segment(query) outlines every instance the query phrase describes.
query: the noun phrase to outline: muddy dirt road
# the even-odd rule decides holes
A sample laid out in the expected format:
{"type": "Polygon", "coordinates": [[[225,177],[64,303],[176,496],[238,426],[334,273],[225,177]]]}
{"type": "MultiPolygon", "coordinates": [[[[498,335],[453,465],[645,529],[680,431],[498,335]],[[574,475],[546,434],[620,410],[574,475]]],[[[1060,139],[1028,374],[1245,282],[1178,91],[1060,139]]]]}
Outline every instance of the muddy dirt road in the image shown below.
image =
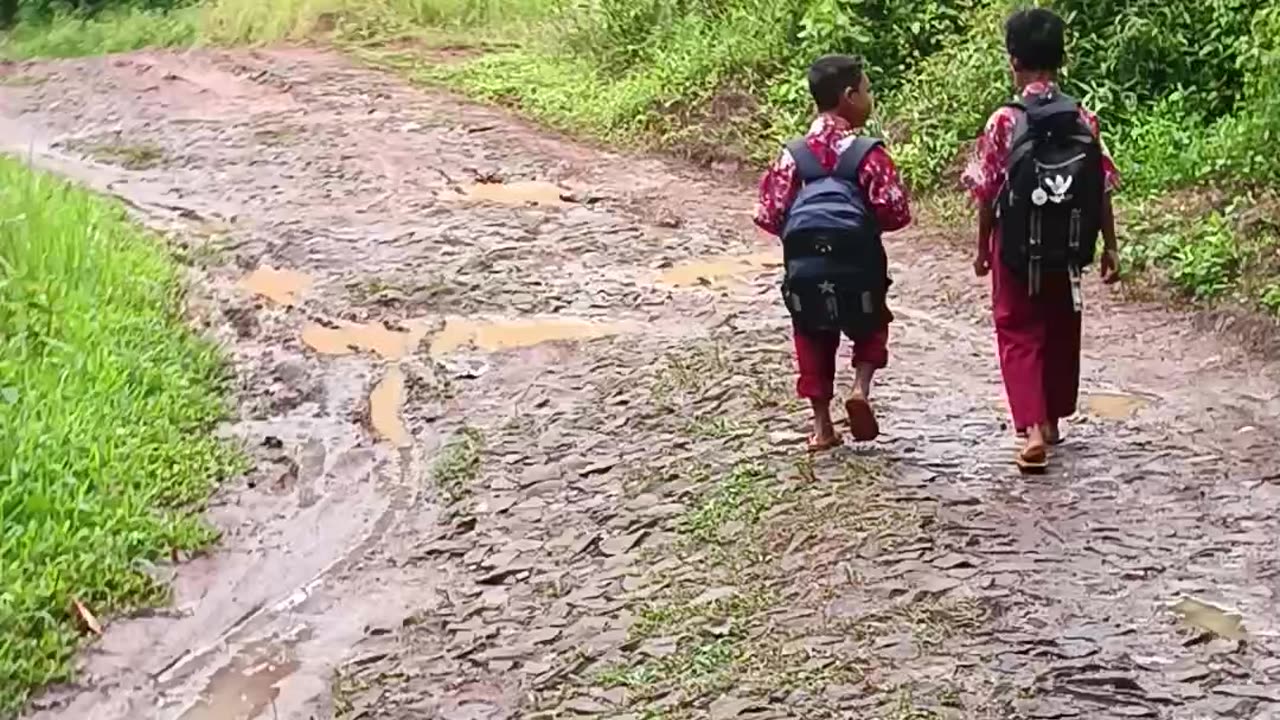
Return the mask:
{"type": "Polygon", "coordinates": [[[892,365],[877,390],[885,438],[809,461],[801,450],[804,410],[792,397],[789,334],[775,288],[778,252],[749,228],[750,189],[716,172],[584,148],[536,131],[500,113],[420,91],[326,53],[294,51],[156,54],[0,68],[0,135],[6,148],[125,200],[150,224],[171,234],[193,269],[192,317],[226,343],[236,363],[241,414],[229,431],[255,453],[257,470],[218,494],[210,513],[226,537],[212,553],[176,568],[173,608],[116,621],[83,659],[79,684],[51,691],[31,710],[34,718],[512,718],[516,717],[919,718],[1280,717],[1280,461],[1269,451],[1280,433],[1279,373],[1164,310],[1115,303],[1091,285],[1082,411],[1050,477],[1024,480],[1014,474],[983,289],[946,245],[921,228],[891,240],[895,284],[892,365]],[[1238,608],[1245,627],[1204,636],[1169,608],[1184,593],[1238,608]]]}

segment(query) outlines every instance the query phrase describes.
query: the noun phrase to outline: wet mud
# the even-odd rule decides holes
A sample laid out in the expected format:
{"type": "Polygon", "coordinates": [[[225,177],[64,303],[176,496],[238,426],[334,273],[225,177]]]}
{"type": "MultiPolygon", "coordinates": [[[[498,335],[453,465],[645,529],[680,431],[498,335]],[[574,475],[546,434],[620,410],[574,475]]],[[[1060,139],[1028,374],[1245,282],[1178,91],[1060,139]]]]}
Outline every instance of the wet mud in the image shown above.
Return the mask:
{"type": "Polygon", "coordinates": [[[884,437],[813,458],[803,451],[805,408],[793,398],[789,324],[777,299],[778,251],[750,228],[751,185],[674,163],[602,153],[543,134],[498,112],[419,90],[325,52],[279,50],[141,54],[0,68],[35,81],[0,85],[0,144],[116,197],[193,259],[189,316],[235,360],[240,415],[225,430],[254,453],[255,470],[218,491],[209,514],[224,538],[208,555],[176,566],[172,608],[106,620],[106,634],[83,652],[76,684],[51,689],[30,708],[31,718],[787,718],[1263,718],[1280,716],[1280,463],[1269,450],[1280,433],[1278,370],[1169,310],[1120,302],[1090,281],[1081,409],[1045,478],[1018,477],[999,384],[985,288],[933,228],[892,237],[892,359],[874,391],[884,437]]]}
{"type": "Polygon", "coordinates": [[[309,288],[311,283],[310,278],[304,274],[288,270],[279,270],[266,265],[258,268],[244,278],[241,282],[242,287],[248,292],[267,299],[277,304],[289,306],[296,305],[301,294],[309,288]]]}
{"type": "Polygon", "coordinates": [[[581,319],[553,317],[518,319],[485,319],[452,317],[447,320],[442,330],[431,338],[431,354],[442,356],[463,349],[491,352],[528,347],[550,342],[585,340],[611,336],[625,331],[628,326],[623,323],[593,322],[581,319]]]}

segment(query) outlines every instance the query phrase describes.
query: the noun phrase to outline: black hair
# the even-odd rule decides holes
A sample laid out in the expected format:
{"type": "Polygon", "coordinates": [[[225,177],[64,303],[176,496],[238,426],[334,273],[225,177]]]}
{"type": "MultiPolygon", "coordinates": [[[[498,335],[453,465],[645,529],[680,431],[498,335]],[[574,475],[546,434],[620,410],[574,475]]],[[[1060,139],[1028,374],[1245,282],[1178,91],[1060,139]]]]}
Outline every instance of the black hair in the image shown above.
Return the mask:
{"type": "Polygon", "coordinates": [[[1006,45],[1009,55],[1016,60],[1020,69],[1028,71],[1056,71],[1063,65],[1065,57],[1065,24],[1062,18],[1050,10],[1041,8],[1031,8],[1014,12],[1005,23],[1006,45]]]}
{"type": "Polygon", "coordinates": [[[819,110],[825,112],[836,108],[843,93],[850,88],[859,89],[862,81],[864,61],[860,56],[837,55],[827,55],[816,60],[808,69],[808,80],[810,91],[819,110]]]}

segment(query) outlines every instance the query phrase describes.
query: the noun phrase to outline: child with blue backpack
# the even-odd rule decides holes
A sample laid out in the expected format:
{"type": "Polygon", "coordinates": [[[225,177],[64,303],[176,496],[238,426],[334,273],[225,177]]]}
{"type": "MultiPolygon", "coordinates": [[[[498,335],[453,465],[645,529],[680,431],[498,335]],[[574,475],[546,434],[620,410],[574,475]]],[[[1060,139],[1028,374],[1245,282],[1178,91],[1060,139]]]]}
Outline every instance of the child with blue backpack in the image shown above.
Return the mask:
{"type": "Polygon", "coordinates": [[[785,271],[782,292],[791,316],[799,376],[796,393],[810,402],[814,421],[807,445],[811,451],[825,450],[843,444],[830,415],[838,350],[842,334],[852,340],[855,386],[845,405],[852,437],[859,442],[877,438],[880,428],[869,401],[873,375],[888,363],[888,329],[893,317],[885,302],[890,281],[881,233],[901,229],[911,222],[909,198],[883,142],[864,136],[863,128],[875,105],[862,58],[833,54],[814,61],[808,72],[808,82],[818,113],[805,137],[789,143],[761,179],[755,222],[761,229],[782,239],[785,271]]]}

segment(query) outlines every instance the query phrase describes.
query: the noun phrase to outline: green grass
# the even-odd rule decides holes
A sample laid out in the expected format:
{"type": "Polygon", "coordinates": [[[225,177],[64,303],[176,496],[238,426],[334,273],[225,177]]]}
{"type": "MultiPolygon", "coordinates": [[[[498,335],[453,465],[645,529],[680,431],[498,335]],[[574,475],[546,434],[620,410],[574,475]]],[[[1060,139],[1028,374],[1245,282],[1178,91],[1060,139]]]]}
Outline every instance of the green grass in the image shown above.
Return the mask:
{"type": "Polygon", "coordinates": [[[469,492],[471,484],[479,474],[483,444],[483,436],[480,431],[473,428],[464,428],[447,442],[434,461],[430,473],[432,479],[445,498],[452,502],[458,501],[469,492]]]}
{"type": "Polygon", "coordinates": [[[722,531],[731,523],[754,524],[773,502],[776,492],[770,487],[774,476],[766,468],[755,464],[743,464],[737,466],[725,477],[717,481],[700,503],[681,519],[680,530],[701,545],[721,543],[729,539],[721,537],[722,531]]]}
{"type": "Polygon", "coordinates": [[[0,644],[0,716],[17,710],[34,687],[68,678],[80,636],[71,609],[74,597],[102,616],[165,600],[167,590],[143,570],[174,551],[200,548],[215,537],[198,513],[214,484],[239,468],[240,457],[210,433],[228,409],[224,394],[225,371],[216,348],[193,335],[181,321],[181,272],[156,240],[132,226],[118,206],[0,156],[0,644]]]}
{"type": "Polygon", "coordinates": [[[130,51],[145,48],[187,47],[196,43],[199,36],[198,10],[184,9],[166,12],[131,9],[111,10],[90,19],[69,15],[60,15],[48,20],[20,24],[11,32],[0,35],[0,59],[15,60],[34,58],[64,58],[130,51]]]}

